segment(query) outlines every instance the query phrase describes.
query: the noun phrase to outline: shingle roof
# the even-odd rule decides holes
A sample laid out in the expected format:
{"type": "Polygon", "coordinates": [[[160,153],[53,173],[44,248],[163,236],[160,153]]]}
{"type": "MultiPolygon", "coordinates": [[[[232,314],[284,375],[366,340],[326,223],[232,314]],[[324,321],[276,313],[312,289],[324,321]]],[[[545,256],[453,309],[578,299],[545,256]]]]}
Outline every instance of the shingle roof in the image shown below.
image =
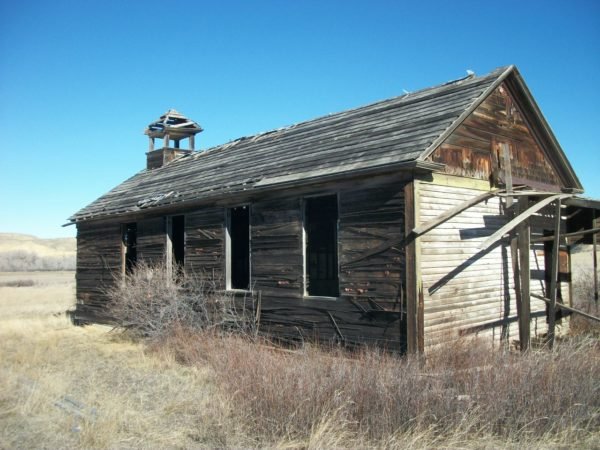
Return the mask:
{"type": "Polygon", "coordinates": [[[160,168],[141,171],[73,215],[69,220],[80,221],[109,215],[130,213],[150,208],[238,192],[266,188],[309,178],[315,180],[327,176],[348,174],[393,165],[401,165],[419,161],[469,113],[514,69],[510,66],[497,69],[484,76],[472,76],[354,109],[318,118],[280,129],[243,138],[203,151],[184,156],[160,168]]]}

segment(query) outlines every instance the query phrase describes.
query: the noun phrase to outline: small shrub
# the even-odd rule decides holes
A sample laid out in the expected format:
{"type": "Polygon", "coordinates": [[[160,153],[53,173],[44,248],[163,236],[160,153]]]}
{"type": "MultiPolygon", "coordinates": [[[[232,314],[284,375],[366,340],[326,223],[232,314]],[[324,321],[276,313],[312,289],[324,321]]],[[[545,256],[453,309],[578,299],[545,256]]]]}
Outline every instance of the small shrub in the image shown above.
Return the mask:
{"type": "MultiPolygon", "coordinates": [[[[149,264],[140,262],[132,272],[121,277],[106,292],[109,299],[109,312],[117,326],[136,336],[151,340],[164,338],[175,329],[181,328],[194,332],[212,329],[230,329],[247,331],[252,325],[251,321],[246,320],[245,310],[238,311],[235,299],[232,294],[221,290],[219,281],[209,277],[186,274],[175,269],[169,270],[165,263],[149,264]]],[[[246,298],[240,302],[245,306],[246,298]]]]}

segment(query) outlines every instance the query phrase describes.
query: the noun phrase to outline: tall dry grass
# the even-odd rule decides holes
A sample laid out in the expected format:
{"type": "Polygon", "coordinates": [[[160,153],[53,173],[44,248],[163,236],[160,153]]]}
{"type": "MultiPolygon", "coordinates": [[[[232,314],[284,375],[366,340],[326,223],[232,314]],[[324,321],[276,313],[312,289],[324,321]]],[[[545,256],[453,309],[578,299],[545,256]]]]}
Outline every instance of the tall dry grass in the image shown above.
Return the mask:
{"type": "Polygon", "coordinates": [[[208,364],[214,369],[221,391],[234,406],[233,414],[246,425],[260,445],[286,442],[311,447],[314,440],[337,446],[406,446],[417,435],[420,442],[411,442],[413,447],[433,447],[449,442],[478,446],[487,440],[528,446],[595,442],[600,424],[600,396],[598,380],[600,349],[597,341],[585,339],[560,343],[554,351],[541,350],[522,355],[493,350],[474,341],[439,350],[425,361],[414,358],[400,358],[372,349],[351,353],[338,349],[321,349],[309,346],[297,351],[290,351],[251,341],[238,336],[193,335],[181,329],[164,343],[163,349],[185,363],[202,366],[208,364]]]}
{"type": "Polygon", "coordinates": [[[158,322],[163,332],[146,334],[152,350],[191,367],[211,367],[218,391],[230,407],[231,421],[241,426],[254,446],[294,446],[314,448],[335,446],[432,447],[451,442],[477,446],[488,441],[545,447],[553,443],[587,443],[595,441],[600,422],[600,394],[598,382],[600,347],[597,340],[584,338],[562,341],[554,350],[540,349],[523,355],[491,348],[476,340],[466,340],[430,352],[426,358],[398,357],[369,347],[351,353],[339,347],[326,348],[308,345],[296,350],[277,347],[253,334],[235,333],[221,327],[223,315],[236,314],[230,307],[217,310],[217,314],[206,314],[207,310],[214,311],[213,304],[230,305],[226,295],[221,300],[219,290],[209,289],[207,296],[173,272],[169,273],[161,266],[140,266],[136,274],[126,279],[113,298],[124,302],[137,323],[158,322]]]}
{"type": "MultiPolygon", "coordinates": [[[[599,341],[586,338],[559,342],[553,351],[543,349],[524,355],[495,351],[475,341],[441,349],[423,359],[399,358],[370,348],[351,353],[339,348],[320,348],[309,345],[296,349],[280,348],[256,336],[222,331],[217,327],[191,328],[176,323],[159,339],[133,341],[103,326],[72,327],[63,312],[74,302],[72,273],[53,283],[47,274],[32,274],[34,287],[0,287],[0,400],[0,448],[415,448],[599,448],[600,404],[598,379],[600,356],[599,341]]],[[[14,274],[1,280],[16,280],[14,274]]]]}
{"type": "MultiPolygon", "coordinates": [[[[230,422],[228,405],[218,391],[212,370],[206,366],[183,366],[167,355],[156,356],[147,352],[143,344],[125,339],[119,334],[112,333],[110,328],[97,326],[74,327],[64,312],[74,305],[74,274],[27,273],[28,279],[34,280],[34,287],[0,287],[0,449],[62,448],[211,448],[227,446],[243,446],[244,436],[237,432],[237,424],[230,422]]],[[[17,280],[14,274],[0,274],[1,280],[17,280]]]]}

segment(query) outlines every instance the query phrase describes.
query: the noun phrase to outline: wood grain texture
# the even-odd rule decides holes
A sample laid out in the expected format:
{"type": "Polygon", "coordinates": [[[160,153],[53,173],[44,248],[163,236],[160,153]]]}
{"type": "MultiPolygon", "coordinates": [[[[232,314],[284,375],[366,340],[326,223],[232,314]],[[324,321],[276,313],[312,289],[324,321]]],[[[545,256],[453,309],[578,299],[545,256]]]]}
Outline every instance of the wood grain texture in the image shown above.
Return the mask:
{"type": "Polygon", "coordinates": [[[150,217],[141,219],[137,223],[137,244],[138,260],[151,264],[160,262],[164,260],[167,242],[166,217],[160,216],[158,217],[150,217]]]}
{"type": "Polygon", "coordinates": [[[252,278],[253,290],[261,292],[261,327],[273,335],[289,339],[314,338],[321,340],[343,340],[346,345],[370,344],[383,346],[396,351],[405,351],[405,321],[402,307],[404,270],[402,249],[391,246],[372,254],[371,250],[390,240],[400,240],[403,234],[404,202],[404,181],[396,180],[377,183],[369,181],[339,190],[339,222],[338,237],[340,296],[334,300],[304,296],[302,222],[302,197],[273,198],[254,202],[252,208],[252,278]]]}
{"type": "Polygon", "coordinates": [[[105,294],[106,289],[118,278],[122,270],[122,251],[121,226],[117,223],[90,223],[78,224],[77,238],[76,298],[77,302],[74,317],[75,321],[84,323],[88,322],[105,323],[110,319],[106,313],[106,304],[107,298],[105,294]]]}
{"type": "Polygon", "coordinates": [[[185,260],[185,269],[190,273],[210,277],[224,287],[225,276],[224,272],[225,236],[225,208],[212,206],[190,212],[185,215],[185,233],[186,237],[185,260]]]}
{"type": "Polygon", "coordinates": [[[556,190],[562,183],[552,162],[537,143],[532,131],[524,120],[521,112],[506,84],[502,84],[475,110],[431,156],[431,161],[446,164],[445,171],[450,174],[492,181],[495,186],[504,185],[507,167],[503,160],[502,145],[508,145],[512,180],[516,184],[531,182],[537,187],[545,187],[549,190],[556,190]]]}
{"type": "MultiPolygon", "coordinates": [[[[478,245],[507,221],[499,198],[495,197],[455,216],[441,226],[431,230],[420,238],[422,279],[424,288],[424,331],[426,348],[472,332],[499,341],[503,338],[508,340],[519,339],[518,330],[516,298],[509,241],[505,240],[482,252],[478,245]]],[[[419,190],[422,217],[436,217],[442,208],[435,199],[446,199],[446,208],[451,208],[481,194],[480,190],[420,183],[419,190]]],[[[544,278],[545,267],[543,245],[533,245],[529,252],[529,264],[532,275],[529,287],[531,293],[544,293],[546,288],[544,278]],[[534,273],[541,273],[541,279],[533,277],[534,273]]],[[[545,318],[546,307],[542,301],[532,298],[530,302],[531,319],[530,326],[532,335],[539,335],[547,330],[545,318]]],[[[529,219],[532,236],[543,234],[544,230],[552,229],[552,213],[547,206],[529,219]]],[[[562,281],[563,296],[568,292],[568,282],[562,281]]]]}

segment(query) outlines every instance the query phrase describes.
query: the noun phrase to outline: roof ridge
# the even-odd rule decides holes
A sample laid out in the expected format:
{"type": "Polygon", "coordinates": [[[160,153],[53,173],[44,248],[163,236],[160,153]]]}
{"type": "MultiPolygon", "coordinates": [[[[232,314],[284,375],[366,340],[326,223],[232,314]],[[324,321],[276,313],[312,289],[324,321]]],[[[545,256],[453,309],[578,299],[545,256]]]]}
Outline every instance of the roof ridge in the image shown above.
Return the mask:
{"type": "MultiPolygon", "coordinates": [[[[412,91],[401,95],[379,100],[359,106],[340,111],[319,116],[292,124],[253,134],[238,137],[229,141],[199,150],[192,155],[195,158],[207,153],[219,150],[224,150],[244,141],[255,139],[271,134],[284,131],[295,128],[299,126],[324,119],[329,119],[334,116],[352,112],[359,112],[365,109],[410,98],[414,98],[415,95],[420,95],[438,88],[454,86],[458,86],[462,81],[470,81],[474,83],[483,81],[488,78],[495,77],[509,69],[515,67],[512,65],[499,67],[486,74],[478,76],[474,74],[469,74],[464,77],[412,91]]],[[[183,158],[177,158],[178,160],[183,158]]]]}
{"type": "Polygon", "coordinates": [[[363,171],[390,165],[407,164],[411,161],[418,163],[424,152],[471,108],[490,88],[513,71],[511,66],[497,69],[482,76],[469,76],[402,95],[264,132],[242,137],[174,160],[169,164],[151,171],[142,170],[73,215],[71,221],[85,220],[113,214],[135,213],[141,209],[137,202],[157,193],[162,194],[172,191],[177,193],[149,207],[153,208],[220,195],[232,195],[236,192],[252,190],[260,179],[276,175],[288,176],[308,170],[329,176],[341,176],[352,171],[363,171]]]}

